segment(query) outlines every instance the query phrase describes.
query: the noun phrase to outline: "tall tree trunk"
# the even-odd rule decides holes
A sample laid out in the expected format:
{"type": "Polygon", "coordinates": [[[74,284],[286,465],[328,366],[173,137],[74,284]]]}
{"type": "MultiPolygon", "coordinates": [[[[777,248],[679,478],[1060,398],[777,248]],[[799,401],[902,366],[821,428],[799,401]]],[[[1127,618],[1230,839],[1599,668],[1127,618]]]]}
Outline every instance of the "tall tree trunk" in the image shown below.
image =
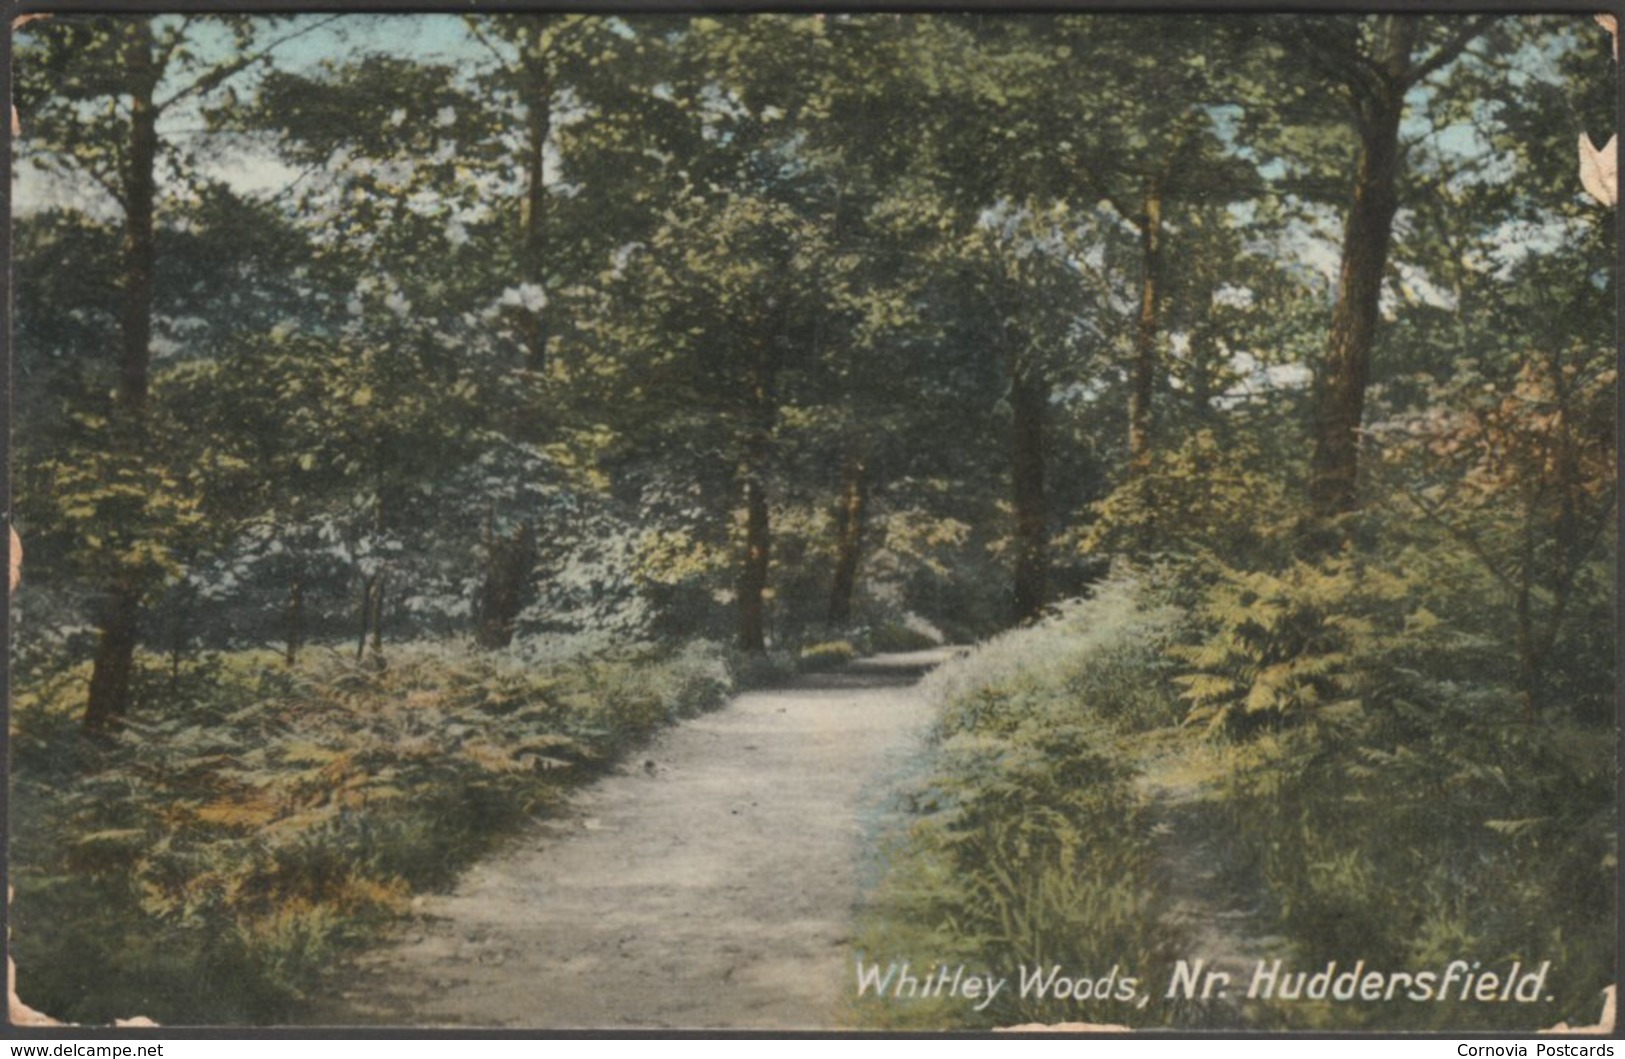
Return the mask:
{"type": "Polygon", "coordinates": [[[1133,373],[1129,405],[1129,443],[1130,473],[1136,476],[1146,468],[1151,455],[1151,418],[1157,368],[1157,345],[1160,303],[1160,263],[1163,203],[1160,180],[1148,181],[1139,221],[1142,267],[1140,302],[1135,331],[1133,373]]]}
{"type": "Polygon", "coordinates": [[[358,632],[355,658],[357,665],[364,660],[369,631],[375,610],[373,606],[373,596],[379,574],[363,575],[361,593],[358,608],[358,632]]]}
{"type": "Polygon", "coordinates": [[[1048,539],[1045,473],[1044,425],[1049,396],[1048,382],[1041,369],[1011,355],[1012,455],[1012,476],[1015,531],[1014,620],[1019,623],[1036,619],[1047,601],[1048,539]]]}
{"type": "Polygon", "coordinates": [[[85,732],[100,733],[110,729],[127,711],[143,594],[142,588],[129,584],[116,584],[109,594],[103,607],[86,708],[82,723],[85,732]]]}
{"type": "Polygon", "coordinates": [[[867,497],[867,483],[865,463],[861,453],[854,449],[844,460],[841,496],[836,507],[836,557],[826,618],[829,627],[839,627],[850,623],[852,614],[852,599],[861,556],[861,548],[867,497]]]}
{"type": "MultiPolygon", "coordinates": [[[[526,49],[524,60],[524,79],[528,93],[526,131],[526,189],[521,218],[521,282],[546,291],[547,261],[546,233],[547,193],[545,174],[546,145],[550,136],[552,84],[548,41],[545,28],[539,31],[533,48],[526,49]]],[[[544,370],[547,363],[548,328],[545,305],[525,310],[527,315],[522,325],[529,364],[534,371],[544,370]]]]}
{"type": "Polygon", "coordinates": [[[746,535],[737,585],[739,626],[738,633],[738,648],[747,652],[763,652],[766,648],[766,611],[765,592],[768,580],[771,538],[768,502],[762,473],[765,454],[756,454],[749,458],[745,469],[746,535]]]}
{"type": "MultiPolygon", "coordinates": [[[[155,271],[154,217],[156,192],[155,167],[158,147],[156,93],[160,72],[154,57],[150,24],[144,17],[131,20],[121,75],[130,87],[130,130],[122,181],[125,216],[121,256],[123,284],[120,312],[119,371],[115,405],[115,435],[132,459],[144,457],[155,271]]],[[[88,732],[104,730],[127,712],[144,588],[138,571],[125,570],[115,573],[107,604],[103,609],[83,725],[88,732]]]]}
{"type": "Polygon", "coordinates": [[[1405,93],[1411,82],[1410,60],[1416,20],[1403,16],[1387,16],[1378,82],[1366,92],[1358,126],[1361,138],[1353,197],[1345,224],[1340,272],[1326,355],[1317,395],[1314,448],[1311,460],[1310,498],[1312,514],[1322,524],[1357,510],[1360,431],[1384,273],[1398,204],[1399,132],[1405,93]]]}

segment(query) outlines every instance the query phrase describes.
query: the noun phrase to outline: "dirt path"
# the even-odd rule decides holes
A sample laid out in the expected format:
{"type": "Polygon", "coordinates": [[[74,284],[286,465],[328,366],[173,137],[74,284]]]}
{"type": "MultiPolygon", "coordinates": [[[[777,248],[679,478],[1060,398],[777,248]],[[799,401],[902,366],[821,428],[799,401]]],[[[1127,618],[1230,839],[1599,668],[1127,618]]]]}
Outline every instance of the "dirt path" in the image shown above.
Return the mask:
{"type": "Polygon", "coordinates": [[[945,650],[867,659],[838,674],[802,678],[794,687],[741,695],[721,710],[670,729],[615,773],[581,791],[566,815],[537,824],[506,851],[472,868],[452,894],[423,899],[418,921],[398,940],[360,960],[337,992],[308,1011],[310,1023],[576,1028],[829,1028],[849,972],[847,948],[869,836],[884,822],[891,785],[917,753],[930,711],[912,686],[924,670],[948,657],[945,650]]]}
{"type": "Polygon", "coordinates": [[[1201,1001],[1186,1006],[1182,1024],[1189,1028],[1246,1028],[1258,1014],[1242,996],[1258,962],[1286,955],[1284,939],[1268,932],[1268,917],[1261,903],[1262,886],[1225,840],[1226,829],[1217,792],[1218,772],[1203,750],[1182,739],[1183,754],[1147,755],[1138,783],[1157,817],[1153,838],[1167,888],[1164,920],[1180,937],[1179,956],[1190,962],[1203,961],[1203,970],[1226,973],[1237,986],[1229,999],[1201,1001]]]}

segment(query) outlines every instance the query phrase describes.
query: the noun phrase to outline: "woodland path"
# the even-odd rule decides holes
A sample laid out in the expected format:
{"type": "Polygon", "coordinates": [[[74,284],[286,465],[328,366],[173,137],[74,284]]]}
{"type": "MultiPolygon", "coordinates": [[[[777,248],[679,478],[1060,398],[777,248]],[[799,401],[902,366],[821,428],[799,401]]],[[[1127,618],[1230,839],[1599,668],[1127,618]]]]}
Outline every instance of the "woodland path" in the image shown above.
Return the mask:
{"type": "Polygon", "coordinates": [[[314,1004],[300,1021],[316,1024],[545,1028],[832,1028],[850,969],[848,944],[866,875],[874,871],[870,841],[884,824],[895,785],[918,756],[931,710],[913,684],[952,652],[942,649],[862,660],[837,673],[802,676],[790,687],[742,694],[719,710],[666,730],[613,773],[579,791],[564,814],[534,824],[510,846],[471,869],[451,893],[421,898],[415,920],[397,938],[348,967],[335,992],[314,1004]]]}
{"type": "Polygon", "coordinates": [[[1144,755],[1136,785],[1152,807],[1154,823],[1152,838],[1166,888],[1163,921],[1179,937],[1178,956],[1192,964],[1202,960],[1202,970],[1226,973],[1234,985],[1229,999],[1189,1002],[1179,1024],[1190,1029],[1263,1029],[1253,1022],[1260,1013],[1242,997],[1258,963],[1287,955],[1285,939],[1268,932],[1269,917],[1262,901],[1263,887],[1255,875],[1256,867],[1242,863],[1227,842],[1216,769],[1204,766],[1205,754],[1184,742],[1184,753],[1144,755]]]}

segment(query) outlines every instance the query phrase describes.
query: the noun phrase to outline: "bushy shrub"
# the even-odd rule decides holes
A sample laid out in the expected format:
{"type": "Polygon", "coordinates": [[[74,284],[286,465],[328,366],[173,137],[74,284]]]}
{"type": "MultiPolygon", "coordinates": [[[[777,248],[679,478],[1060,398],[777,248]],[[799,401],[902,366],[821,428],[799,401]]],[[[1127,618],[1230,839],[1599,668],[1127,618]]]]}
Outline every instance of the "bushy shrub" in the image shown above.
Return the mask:
{"type": "MultiPolygon", "coordinates": [[[[1546,1001],[1524,1004],[1275,1002],[1213,1012],[1194,1005],[1000,1004],[978,1015],[962,1004],[903,1004],[853,998],[854,1018],[867,1024],[913,1028],[1055,1020],[1200,1025],[1317,1029],[1518,1030],[1595,1021],[1602,987],[1612,982],[1617,855],[1614,729],[1581,709],[1529,708],[1503,642],[1439,616],[1468,613],[1455,588],[1347,555],[1263,570],[1186,567],[1177,591],[1193,605],[1188,618],[1144,604],[1153,594],[1117,580],[1037,626],[1001,636],[928,677],[923,686],[940,702],[932,771],[915,797],[919,815],[872,907],[858,947],[866,960],[960,961],[1005,972],[1036,960],[1107,969],[1116,961],[1163,982],[1174,936],[1159,900],[1180,860],[1160,856],[1151,836],[1198,800],[1205,841],[1225,851],[1223,886],[1257,903],[1248,938],[1297,967],[1350,966],[1436,973],[1458,958],[1498,971],[1550,962],[1546,1001]],[[1140,764],[1174,783],[1135,781],[1140,764]]],[[[1574,652],[1576,683],[1607,680],[1609,664],[1574,652]]]]}
{"type": "Polygon", "coordinates": [[[728,657],[728,666],[735,687],[742,689],[756,689],[782,686],[793,680],[798,671],[797,656],[788,651],[780,650],[772,650],[763,652],[748,652],[732,651],[728,657]]]}
{"type": "Polygon", "coordinates": [[[1168,653],[1189,667],[1176,680],[1190,709],[1189,720],[1235,732],[1304,721],[1314,712],[1357,704],[1363,685],[1362,661],[1411,628],[1424,631],[1437,621],[1415,600],[1415,585],[1402,576],[1355,556],[1342,555],[1318,564],[1296,562],[1281,572],[1222,568],[1198,609],[1197,620],[1206,635],[1198,645],[1174,645],[1168,653]]]}
{"type": "MultiPolygon", "coordinates": [[[[1505,643],[1439,614],[1483,622],[1460,597],[1475,586],[1425,580],[1346,555],[1276,571],[1223,571],[1196,612],[1205,634],[1200,644],[1175,646],[1170,653],[1190,669],[1179,678],[1192,718],[1238,741],[1222,784],[1228,847],[1248,861],[1293,959],[1302,967],[1357,960],[1392,969],[1436,969],[1461,958],[1504,972],[1516,960],[1529,969],[1549,959],[1548,1004],[1278,1005],[1270,1016],[1299,1028],[1522,1029],[1595,1020],[1600,989],[1610,981],[1613,898],[1616,871],[1613,732],[1580,710],[1534,709],[1505,643]]],[[[1596,683],[1612,667],[1587,658],[1572,680],[1596,683]]]]}
{"type": "Polygon", "coordinates": [[[1254,742],[1225,786],[1235,845],[1249,852],[1297,958],[1308,963],[1359,957],[1394,968],[1436,968],[1463,957],[1502,970],[1519,960],[1527,969],[1550,959],[1549,1004],[1423,1004],[1291,1010],[1292,1025],[1437,1029],[1531,1029],[1564,1021],[1579,1025],[1596,1020],[1600,989],[1611,982],[1616,856],[1613,746],[1600,730],[1559,717],[1528,722],[1518,696],[1505,686],[1440,681],[1424,676],[1426,660],[1387,654],[1389,680],[1369,693],[1361,709],[1334,722],[1302,727],[1254,742]]]}
{"type": "Polygon", "coordinates": [[[1293,471],[1254,434],[1201,429],[1187,436],[1177,448],[1153,452],[1149,464],[1093,506],[1086,527],[1073,543],[1080,555],[1129,554],[1139,556],[1214,557],[1226,562],[1256,565],[1281,558],[1289,545],[1289,529],[1296,523],[1295,490],[1283,470],[1293,471]]]}
{"type": "Polygon", "coordinates": [[[942,641],[940,635],[934,636],[919,624],[914,624],[904,621],[888,621],[875,626],[868,635],[870,649],[877,653],[903,653],[930,649],[940,645],[942,641]]]}
{"type": "Polygon", "coordinates": [[[798,656],[798,669],[803,672],[820,672],[838,668],[850,662],[858,655],[858,651],[850,641],[839,640],[812,644],[801,649],[798,656]]]}

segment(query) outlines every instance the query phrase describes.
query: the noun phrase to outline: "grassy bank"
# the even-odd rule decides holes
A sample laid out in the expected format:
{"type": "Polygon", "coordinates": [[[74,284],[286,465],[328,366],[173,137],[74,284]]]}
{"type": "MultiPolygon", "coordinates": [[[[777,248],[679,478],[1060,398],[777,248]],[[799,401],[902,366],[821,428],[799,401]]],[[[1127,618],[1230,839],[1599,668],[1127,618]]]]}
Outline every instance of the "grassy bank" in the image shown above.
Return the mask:
{"type": "Polygon", "coordinates": [[[994,1002],[852,987],[851,1019],[864,1026],[972,1028],[1035,1022],[1272,1029],[1519,1030],[1595,1021],[1602,987],[1613,981],[1614,773],[1612,725],[1585,708],[1530,710],[1491,659],[1493,646],[1426,610],[1416,585],[1331,562],[1270,578],[1220,571],[1196,592],[1188,579],[1174,592],[1113,583],[1035,627],[1004,635],[928,679],[941,716],[928,777],[912,795],[913,825],[894,851],[854,951],[857,960],[922,976],[940,965],[1009,979],[994,1002]],[[1372,1001],[1265,998],[1223,1006],[1168,995],[1174,962],[1206,939],[1183,938],[1168,913],[1176,873],[1200,871],[1210,882],[1182,887],[1199,912],[1208,886],[1215,913],[1238,891],[1255,910],[1246,957],[1281,958],[1284,972],[1336,969],[1437,976],[1429,997],[1372,1001]],[[1546,965],[1540,995],[1524,1001],[1461,999],[1462,971],[1444,1000],[1437,984],[1455,960],[1476,971],[1524,977],[1546,965]],[[1020,992],[1022,979],[1055,966],[1081,984],[1065,999],[1020,992]],[[1202,849],[1170,849],[1190,827],[1199,818],[1202,849]]]}
{"type": "Polygon", "coordinates": [[[220,653],[175,670],[153,658],[143,658],[141,705],[116,739],[92,744],[76,730],[86,674],[81,667],[20,684],[12,710],[11,878],[17,892],[12,918],[22,997],[60,1019],[95,1023],[140,1012],[168,1024],[274,1022],[322,979],[345,949],[374,938],[421,891],[439,888],[526,817],[558,804],[572,785],[595,774],[661,725],[720,705],[734,681],[723,651],[701,643],[674,652],[645,648],[560,657],[424,644],[395,650],[386,669],[357,666],[344,655],[311,651],[292,669],[270,652],[220,653]]]}
{"type": "Polygon", "coordinates": [[[940,703],[932,769],[911,795],[917,822],[892,855],[890,870],[870,905],[854,951],[857,960],[884,968],[907,963],[915,977],[941,966],[1010,978],[1010,984],[988,1004],[955,997],[898,996],[895,984],[881,997],[872,989],[851,997],[851,1018],[859,1024],[887,1028],[983,1028],[1029,1022],[1158,1023],[1168,1019],[1162,1002],[1145,991],[1173,955],[1175,938],[1161,923],[1162,890],[1146,807],[1133,789],[1133,767],[1121,748],[1135,730],[1174,718],[1174,690],[1159,673],[1158,645],[1167,635],[1170,616],[1141,606],[1128,586],[1118,584],[1036,628],[1006,634],[928,677],[924,688],[940,703]],[[1048,974],[1058,965],[1066,978],[1088,978],[1089,987],[1020,995],[1022,971],[1048,974]]]}

